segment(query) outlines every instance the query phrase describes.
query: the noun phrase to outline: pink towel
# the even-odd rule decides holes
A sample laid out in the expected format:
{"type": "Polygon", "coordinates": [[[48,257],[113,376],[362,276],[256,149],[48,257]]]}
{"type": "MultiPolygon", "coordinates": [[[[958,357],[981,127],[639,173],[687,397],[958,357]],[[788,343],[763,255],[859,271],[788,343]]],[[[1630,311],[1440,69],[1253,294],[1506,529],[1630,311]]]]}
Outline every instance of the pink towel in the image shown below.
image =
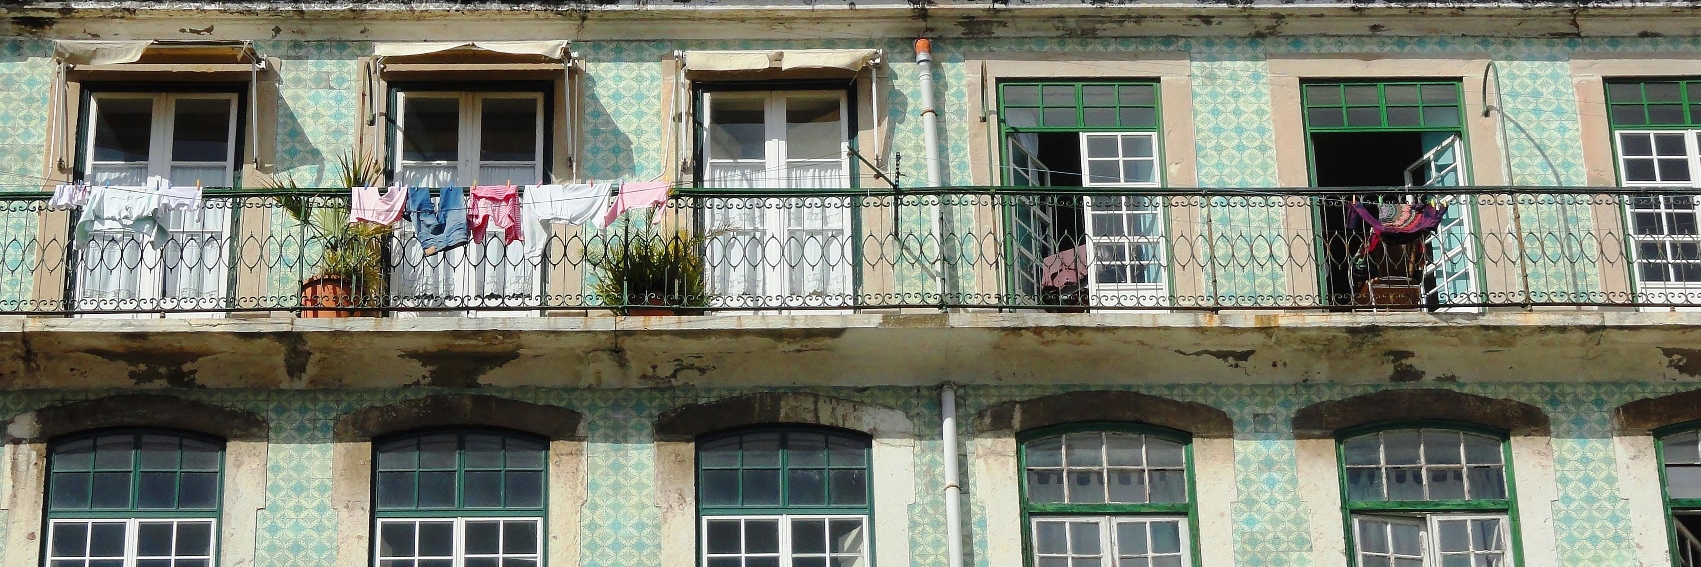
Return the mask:
{"type": "MultiPolygon", "coordinates": [[[[597,228],[607,227],[620,215],[626,211],[649,208],[657,208],[665,206],[669,196],[670,184],[666,182],[638,182],[634,183],[623,183],[612,205],[597,228]]],[[[655,215],[651,222],[660,224],[661,215],[655,215]]]]}
{"type": "Polygon", "coordinates": [[[408,192],[406,187],[393,187],[380,196],[380,187],[354,187],[352,191],[349,223],[367,221],[383,225],[393,224],[400,219],[408,192]]]}
{"type": "Polygon", "coordinates": [[[524,240],[518,194],[515,187],[510,185],[500,186],[477,186],[472,188],[468,211],[468,222],[474,242],[484,242],[487,228],[501,229],[504,245],[524,240]]]}

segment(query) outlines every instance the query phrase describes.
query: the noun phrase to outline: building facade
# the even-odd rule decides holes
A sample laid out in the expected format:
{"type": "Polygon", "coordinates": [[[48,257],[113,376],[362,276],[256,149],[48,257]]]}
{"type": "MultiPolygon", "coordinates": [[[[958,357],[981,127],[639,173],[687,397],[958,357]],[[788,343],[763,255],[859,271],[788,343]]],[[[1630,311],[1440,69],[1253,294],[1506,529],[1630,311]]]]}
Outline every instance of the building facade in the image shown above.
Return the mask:
{"type": "Polygon", "coordinates": [[[621,567],[1695,566],[1701,558],[1701,345],[1701,210],[1701,46],[1693,7],[1678,3],[1011,2],[625,2],[11,2],[0,28],[0,415],[9,420],[0,483],[4,565],[146,566],[621,567]],[[459,222],[493,194],[455,188],[521,186],[519,240],[500,218],[456,243],[422,214],[459,222]],[[408,200],[406,221],[348,224],[354,187],[397,185],[408,200]],[[623,200],[662,186],[666,201],[619,215],[571,200],[623,200]],[[547,193],[539,185],[590,186],[587,194],[547,193]]]}

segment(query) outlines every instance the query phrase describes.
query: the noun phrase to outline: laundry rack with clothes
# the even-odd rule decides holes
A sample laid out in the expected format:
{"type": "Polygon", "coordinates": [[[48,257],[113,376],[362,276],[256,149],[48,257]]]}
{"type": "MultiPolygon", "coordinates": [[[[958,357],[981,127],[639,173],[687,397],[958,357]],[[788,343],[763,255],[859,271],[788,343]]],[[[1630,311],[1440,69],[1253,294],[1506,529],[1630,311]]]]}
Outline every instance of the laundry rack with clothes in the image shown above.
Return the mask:
{"type": "Polygon", "coordinates": [[[1347,272],[1354,295],[1354,306],[1377,306],[1414,307],[1423,305],[1425,269],[1432,256],[1431,238],[1445,211],[1445,203],[1418,194],[1376,200],[1354,199],[1349,206],[1349,227],[1364,234],[1359,246],[1353,254],[1351,268],[1347,272]]]}

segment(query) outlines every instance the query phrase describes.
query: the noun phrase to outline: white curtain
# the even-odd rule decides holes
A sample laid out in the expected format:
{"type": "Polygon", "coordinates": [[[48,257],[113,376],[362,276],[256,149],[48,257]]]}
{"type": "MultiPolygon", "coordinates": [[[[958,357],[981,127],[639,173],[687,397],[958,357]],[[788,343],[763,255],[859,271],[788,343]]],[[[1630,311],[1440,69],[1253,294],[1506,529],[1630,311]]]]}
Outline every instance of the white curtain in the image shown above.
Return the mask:
{"type": "MultiPolygon", "coordinates": [[[[816,296],[804,301],[825,301],[831,303],[842,303],[850,289],[850,202],[848,197],[787,198],[786,214],[785,259],[789,274],[789,296],[816,296]]],[[[843,162],[792,162],[787,169],[787,186],[802,189],[830,189],[843,187],[843,162]]]]}

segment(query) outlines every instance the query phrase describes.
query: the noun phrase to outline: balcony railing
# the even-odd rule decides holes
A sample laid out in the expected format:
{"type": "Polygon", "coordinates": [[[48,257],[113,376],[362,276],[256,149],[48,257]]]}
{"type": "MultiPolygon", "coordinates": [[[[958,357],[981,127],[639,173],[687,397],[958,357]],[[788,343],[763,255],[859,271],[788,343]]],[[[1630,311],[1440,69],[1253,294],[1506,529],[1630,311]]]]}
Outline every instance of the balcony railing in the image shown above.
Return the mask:
{"type": "Polygon", "coordinates": [[[349,204],[346,191],[210,191],[201,210],[164,213],[170,237],[158,243],[124,231],[74,236],[79,210],[50,210],[45,195],[10,195],[0,205],[0,312],[19,314],[200,314],[263,312],[327,315],[519,315],[561,311],[668,308],[687,313],[928,307],[1066,311],[1263,309],[1468,311],[1501,306],[1615,306],[1657,309],[1701,306],[1701,226],[1695,189],[1555,188],[1146,189],[1000,187],[869,191],[684,189],[663,210],[633,212],[607,228],[537,225],[523,244],[490,240],[427,256],[406,220],[393,230],[350,230],[337,220],[349,204]]]}

